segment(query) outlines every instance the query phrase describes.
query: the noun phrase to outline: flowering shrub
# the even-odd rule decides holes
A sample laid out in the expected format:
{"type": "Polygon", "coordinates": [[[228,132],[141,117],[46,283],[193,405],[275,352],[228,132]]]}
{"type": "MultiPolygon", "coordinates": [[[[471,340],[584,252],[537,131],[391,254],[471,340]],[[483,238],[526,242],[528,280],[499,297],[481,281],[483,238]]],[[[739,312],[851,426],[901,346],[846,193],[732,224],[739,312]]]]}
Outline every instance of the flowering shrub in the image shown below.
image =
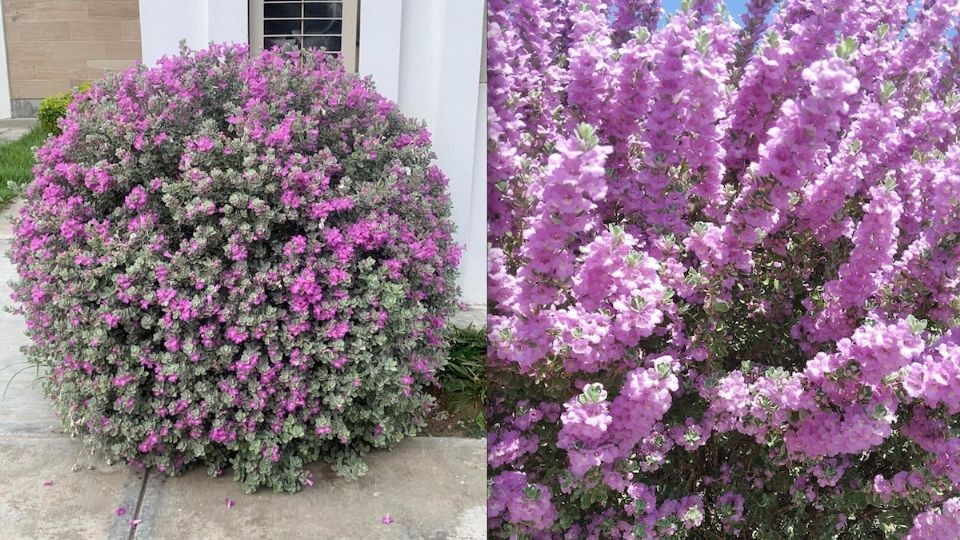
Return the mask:
{"type": "Polygon", "coordinates": [[[714,2],[686,0],[678,13],[664,18],[658,3],[639,0],[491,0],[489,47],[490,354],[489,521],[492,536],[504,538],[960,538],[956,483],[960,481],[960,214],[960,149],[958,145],[960,38],[955,31],[960,2],[853,1],[751,0],[739,25],[714,2]]]}
{"type": "Polygon", "coordinates": [[[434,401],[425,391],[445,358],[444,321],[456,306],[455,269],[460,250],[452,241],[445,176],[433,165],[428,133],[421,123],[402,117],[395,105],[375,92],[371,82],[345,73],[335,60],[307,51],[275,49],[250,57],[244,47],[213,46],[208,50],[165,57],[153,69],[139,66],[97,82],[71,105],[60,134],[39,149],[35,175],[17,223],[12,255],[19,272],[14,295],[26,317],[30,336],[29,360],[49,370],[45,387],[69,431],[92,440],[110,456],[172,474],[193,463],[205,463],[213,474],[230,465],[248,492],[262,485],[293,492],[312,480],[304,466],[321,458],[332,462],[340,474],[353,477],[366,471],[361,457],[372,448],[386,447],[417,431],[434,401]]]}

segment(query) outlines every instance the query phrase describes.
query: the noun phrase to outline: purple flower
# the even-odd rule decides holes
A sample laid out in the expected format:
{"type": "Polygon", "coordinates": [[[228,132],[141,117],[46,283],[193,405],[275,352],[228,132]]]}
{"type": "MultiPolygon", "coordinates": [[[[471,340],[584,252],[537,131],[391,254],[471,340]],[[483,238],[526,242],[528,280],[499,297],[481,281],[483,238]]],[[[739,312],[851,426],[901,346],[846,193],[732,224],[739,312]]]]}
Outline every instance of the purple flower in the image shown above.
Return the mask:
{"type": "Polygon", "coordinates": [[[207,152],[211,150],[214,146],[213,142],[209,137],[205,136],[201,136],[195,140],[193,144],[197,151],[202,152],[207,152]]]}

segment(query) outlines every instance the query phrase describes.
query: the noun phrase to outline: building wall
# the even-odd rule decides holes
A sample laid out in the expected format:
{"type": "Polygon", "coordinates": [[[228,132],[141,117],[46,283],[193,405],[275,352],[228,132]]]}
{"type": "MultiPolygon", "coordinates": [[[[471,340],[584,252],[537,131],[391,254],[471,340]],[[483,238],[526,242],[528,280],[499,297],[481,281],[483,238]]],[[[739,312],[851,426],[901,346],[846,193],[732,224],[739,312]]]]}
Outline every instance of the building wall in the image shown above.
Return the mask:
{"type": "Polygon", "coordinates": [[[482,53],[485,13],[484,0],[362,0],[360,13],[359,72],[373,77],[379,91],[396,102],[404,113],[425,120],[430,130],[439,165],[449,178],[458,240],[466,248],[460,266],[462,298],[467,304],[482,305],[486,303],[486,90],[482,53]]]}
{"type": "Polygon", "coordinates": [[[139,59],[141,51],[138,0],[3,0],[3,12],[10,94],[14,102],[14,115],[21,116],[30,112],[28,104],[54,93],[64,92],[82,82],[97,79],[107,72],[126,69],[139,59]]]}

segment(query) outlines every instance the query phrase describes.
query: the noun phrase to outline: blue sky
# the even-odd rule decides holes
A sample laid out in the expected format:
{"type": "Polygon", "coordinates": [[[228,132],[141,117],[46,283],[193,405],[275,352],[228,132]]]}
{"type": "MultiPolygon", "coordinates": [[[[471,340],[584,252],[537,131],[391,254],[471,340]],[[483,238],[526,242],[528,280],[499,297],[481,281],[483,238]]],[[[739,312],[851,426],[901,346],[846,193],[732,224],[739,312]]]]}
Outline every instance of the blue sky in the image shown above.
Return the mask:
{"type": "MultiPolygon", "coordinates": [[[[735,20],[739,21],[740,15],[744,13],[745,11],[746,0],[726,0],[725,3],[729,12],[733,15],[735,20]]],[[[679,8],[681,0],[663,0],[661,4],[665,12],[670,13],[677,11],[679,8]]]]}

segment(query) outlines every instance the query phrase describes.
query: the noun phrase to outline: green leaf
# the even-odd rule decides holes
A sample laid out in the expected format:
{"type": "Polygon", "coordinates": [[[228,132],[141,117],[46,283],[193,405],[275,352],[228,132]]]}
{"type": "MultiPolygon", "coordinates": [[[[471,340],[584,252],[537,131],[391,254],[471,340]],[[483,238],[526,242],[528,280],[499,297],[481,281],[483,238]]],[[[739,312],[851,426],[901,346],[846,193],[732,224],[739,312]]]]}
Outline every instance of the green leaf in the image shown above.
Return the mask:
{"type": "Polygon", "coordinates": [[[662,377],[666,377],[671,371],[671,362],[666,359],[660,359],[655,363],[655,367],[657,371],[662,377]]]}
{"type": "Polygon", "coordinates": [[[888,34],[890,28],[889,24],[885,23],[881,23],[877,29],[877,34],[878,40],[883,40],[888,34]]]}
{"type": "Polygon", "coordinates": [[[709,49],[712,39],[710,35],[707,31],[699,31],[695,39],[697,51],[702,55],[706,55],[709,49]]]}
{"type": "Polygon", "coordinates": [[[579,399],[581,403],[598,403],[604,401],[607,397],[607,393],[601,383],[597,382],[598,383],[592,383],[585,385],[582,393],[579,399]]]}
{"type": "Polygon", "coordinates": [[[857,40],[853,37],[845,37],[838,45],[835,50],[837,56],[845,60],[849,59],[852,54],[857,50],[858,45],[857,40]]]}
{"type": "Polygon", "coordinates": [[[780,46],[780,37],[779,33],[775,31],[771,31],[768,35],[768,39],[767,40],[770,46],[775,48],[780,46]]]}
{"type": "Polygon", "coordinates": [[[917,319],[914,315],[910,314],[906,320],[911,330],[914,335],[918,335],[922,333],[927,327],[928,321],[924,319],[917,319]]]}
{"type": "Polygon", "coordinates": [[[621,243],[626,233],[625,229],[623,225],[615,224],[608,224],[607,229],[613,237],[614,243],[617,244],[621,243]]]}
{"type": "Polygon", "coordinates": [[[887,415],[887,411],[886,407],[882,404],[878,404],[871,413],[871,417],[876,420],[879,420],[883,418],[887,415]]]}
{"type": "Polygon", "coordinates": [[[897,90],[896,85],[891,81],[885,81],[881,84],[880,93],[880,103],[886,103],[889,99],[897,90]]]}
{"type": "Polygon", "coordinates": [[[585,152],[594,148],[599,144],[599,139],[596,133],[596,129],[591,125],[587,123],[580,123],[576,129],[576,133],[577,137],[581,143],[581,147],[585,152]]]}
{"type": "Polygon", "coordinates": [[[895,177],[892,174],[886,178],[884,182],[884,187],[890,192],[895,191],[897,184],[895,177]]]}

